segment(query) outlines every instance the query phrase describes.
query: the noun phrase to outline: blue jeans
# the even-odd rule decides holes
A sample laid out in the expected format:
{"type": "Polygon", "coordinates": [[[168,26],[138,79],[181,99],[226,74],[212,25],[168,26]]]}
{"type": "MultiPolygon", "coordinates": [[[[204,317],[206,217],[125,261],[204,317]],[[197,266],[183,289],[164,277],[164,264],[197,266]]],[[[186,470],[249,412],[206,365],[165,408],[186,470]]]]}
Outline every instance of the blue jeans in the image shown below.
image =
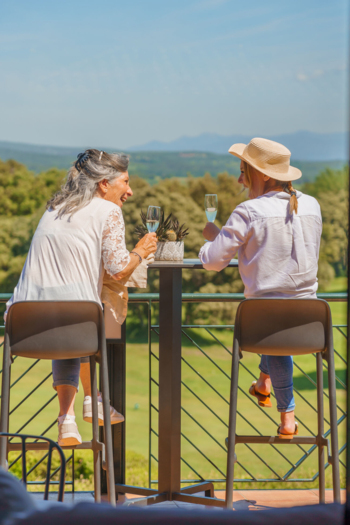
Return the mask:
{"type": "Polygon", "coordinates": [[[67,385],[74,386],[78,390],[79,385],[80,363],[83,362],[89,362],[90,358],[88,357],[82,357],[82,358],[55,360],[52,361],[53,383],[53,387],[56,391],[57,386],[63,385],[67,385]]]}
{"type": "Polygon", "coordinates": [[[279,412],[290,412],[295,410],[295,402],[293,392],[293,356],[272,356],[262,355],[259,369],[265,374],[269,375],[272,383],[277,403],[277,408],[279,412]]]}

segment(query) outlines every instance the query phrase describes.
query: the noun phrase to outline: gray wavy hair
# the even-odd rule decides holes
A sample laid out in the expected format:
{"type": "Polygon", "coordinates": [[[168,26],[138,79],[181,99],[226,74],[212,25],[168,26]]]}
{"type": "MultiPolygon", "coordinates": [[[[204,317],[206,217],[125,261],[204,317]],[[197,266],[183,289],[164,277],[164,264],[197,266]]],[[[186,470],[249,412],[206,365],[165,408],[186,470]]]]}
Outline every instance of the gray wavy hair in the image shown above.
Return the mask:
{"type": "Polygon", "coordinates": [[[94,149],[88,149],[84,153],[80,153],[77,158],[78,159],[68,172],[66,181],[62,187],[47,203],[46,209],[55,209],[59,206],[61,206],[57,217],[61,217],[66,214],[70,214],[70,217],[80,209],[89,204],[96,194],[99,182],[105,179],[110,183],[128,169],[129,157],[123,154],[108,153],[94,149]]]}

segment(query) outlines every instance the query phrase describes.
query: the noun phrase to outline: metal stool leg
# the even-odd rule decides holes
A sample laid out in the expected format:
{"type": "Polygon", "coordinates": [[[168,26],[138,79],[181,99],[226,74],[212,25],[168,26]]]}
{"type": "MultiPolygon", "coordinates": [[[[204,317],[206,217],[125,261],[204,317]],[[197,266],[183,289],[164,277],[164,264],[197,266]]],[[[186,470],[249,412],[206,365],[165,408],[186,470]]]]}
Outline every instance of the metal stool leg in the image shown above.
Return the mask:
{"type": "Polygon", "coordinates": [[[95,500],[98,504],[101,500],[101,455],[98,449],[99,428],[98,421],[97,387],[96,365],[95,356],[91,356],[90,359],[91,394],[92,402],[92,418],[93,436],[92,443],[93,447],[94,467],[94,490],[95,500]]]}
{"type": "Polygon", "coordinates": [[[322,357],[321,353],[317,353],[316,357],[317,371],[317,408],[318,430],[318,455],[319,477],[319,503],[325,503],[325,455],[324,446],[319,442],[324,435],[324,413],[323,390],[323,370],[322,357]]]}
{"type": "Polygon", "coordinates": [[[229,425],[228,445],[227,464],[226,487],[226,492],[225,499],[227,508],[232,510],[233,498],[234,461],[235,448],[236,426],[237,398],[238,398],[238,380],[239,358],[239,343],[235,338],[234,343],[232,361],[232,370],[231,379],[230,400],[229,425]]]}
{"type": "Polygon", "coordinates": [[[116,494],[115,485],[114,466],[112,442],[112,435],[110,417],[109,392],[108,377],[107,356],[105,338],[102,344],[100,369],[101,373],[101,386],[103,403],[104,423],[104,434],[106,453],[106,468],[108,496],[110,504],[114,506],[116,505],[116,494]]]}
{"type": "Polygon", "coordinates": [[[336,402],[336,391],[335,376],[334,357],[333,348],[331,348],[328,353],[328,379],[329,393],[330,415],[331,444],[332,462],[333,486],[334,502],[340,503],[340,485],[338,441],[337,411],[336,402]]]}
{"type": "MultiPolygon", "coordinates": [[[[9,432],[9,414],[10,392],[11,359],[9,345],[9,337],[5,330],[5,335],[3,357],[2,385],[1,400],[0,432],[9,432]]],[[[3,436],[0,440],[0,466],[6,470],[7,470],[7,444],[8,438],[3,436]]]]}

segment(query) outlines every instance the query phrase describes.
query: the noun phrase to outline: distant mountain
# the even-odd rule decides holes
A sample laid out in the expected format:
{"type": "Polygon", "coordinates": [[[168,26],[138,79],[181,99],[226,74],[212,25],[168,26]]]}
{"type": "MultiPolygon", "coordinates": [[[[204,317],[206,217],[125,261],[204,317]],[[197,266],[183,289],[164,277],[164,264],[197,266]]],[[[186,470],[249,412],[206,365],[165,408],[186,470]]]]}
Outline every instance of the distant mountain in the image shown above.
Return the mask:
{"type": "MultiPolygon", "coordinates": [[[[324,134],[305,131],[300,131],[293,133],[265,137],[283,144],[291,151],[293,160],[304,161],[321,161],[340,160],[344,161],[348,158],[349,138],[348,133],[326,133],[324,134]]],[[[195,137],[184,136],[170,142],[152,141],[140,146],[129,148],[129,151],[197,151],[225,154],[233,143],[247,143],[251,140],[251,136],[238,135],[224,136],[212,133],[205,133],[195,137]]]]}
{"type": "MultiPolygon", "coordinates": [[[[152,184],[164,178],[176,177],[185,178],[189,173],[195,177],[201,177],[207,172],[214,176],[225,171],[231,174],[239,176],[239,159],[231,155],[206,152],[150,151],[131,151],[130,155],[129,174],[137,175],[147,180],[152,184]]],[[[53,168],[57,168],[67,170],[76,159],[78,153],[85,149],[81,147],[72,148],[33,145],[5,142],[0,142],[0,159],[4,160],[13,159],[23,164],[36,173],[53,168]]],[[[328,167],[334,169],[340,169],[345,165],[345,160],[311,161],[305,161],[293,160],[293,165],[301,170],[303,174],[302,182],[313,181],[319,172],[328,167]]]]}

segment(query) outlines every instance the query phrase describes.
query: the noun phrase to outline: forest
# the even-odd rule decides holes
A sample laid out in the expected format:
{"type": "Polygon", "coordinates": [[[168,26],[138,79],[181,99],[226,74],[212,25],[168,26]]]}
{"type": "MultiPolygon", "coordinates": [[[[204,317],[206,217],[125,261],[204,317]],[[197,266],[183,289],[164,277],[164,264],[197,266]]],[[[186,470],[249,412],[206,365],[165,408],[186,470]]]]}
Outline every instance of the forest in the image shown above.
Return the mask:
{"type": "MultiPolygon", "coordinates": [[[[216,222],[220,227],[225,223],[235,206],[247,198],[234,175],[223,172],[214,177],[207,173],[200,177],[194,177],[189,174],[185,179],[168,178],[151,185],[148,181],[137,175],[131,175],[131,186],[134,194],[123,207],[123,211],[126,227],[126,237],[127,247],[131,250],[136,243],[135,226],[140,223],[140,211],[147,209],[148,205],[160,205],[166,214],[171,213],[190,228],[190,234],[185,240],[185,258],[196,258],[203,241],[202,230],[206,221],[203,204],[205,194],[214,193],[218,194],[219,208],[216,222]]],[[[36,227],[45,209],[46,202],[63,183],[66,172],[55,168],[36,174],[28,170],[24,165],[10,159],[4,162],[0,160],[0,293],[11,293],[18,280],[36,227]]],[[[307,182],[300,186],[301,191],[314,196],[321,205],[323,220],[323,230],[318,274],[320,290],[330,290],[335,279],[346,275],[346,254],[348,238],[347,216],[348,167],[339,170],[323,169],[313,182],[307,182]]],[[[220,273],[199,271],[183,272],[183,292],[225,293],[244,291],[237,269],[228,269],[220,273]]],[[[197,322],[221,323],[233,318],[229,303],[200,304],[187,304],[185,315],[187,323],[193,319],[197,322]]],[[[158,277],[155,271],[149,273],[149,285],[147,291],[158,292],[158,277]]]]}

